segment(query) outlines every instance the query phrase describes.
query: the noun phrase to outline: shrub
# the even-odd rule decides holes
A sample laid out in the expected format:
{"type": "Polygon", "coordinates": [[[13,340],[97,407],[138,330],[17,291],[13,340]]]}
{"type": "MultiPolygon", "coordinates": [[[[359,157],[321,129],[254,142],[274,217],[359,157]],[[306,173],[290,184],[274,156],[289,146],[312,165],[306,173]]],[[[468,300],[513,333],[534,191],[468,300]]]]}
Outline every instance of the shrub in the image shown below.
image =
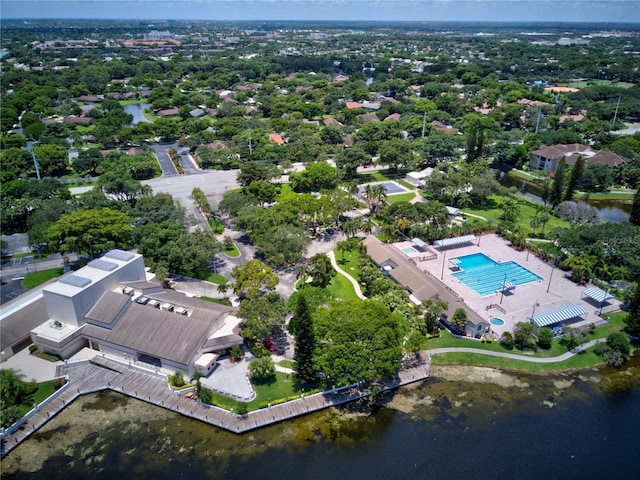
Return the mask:
{"type": "Polygon", "coordinates": [[[184,378],[182,373],[178,371],[175,371],[174,375],[169,376],[169,384],[173,386],[179,388],[183,387],[185,385],[184,378]]]}
{"type": "Polygon", "coordinates": [[[540,331],[538,335],[537,343],[540,348],[545,349],[549,349],[551,348],[554,335],[551,329],[547,327],[543,327],[540,331]]]}
{"type": "Polygon", "coordinates": [[[509,350],[513,350],[515,343],[514,339],[511,333],[509,332],[504,332],[501,338],[501,342],[504,347],[509,350]]]}
{"type": "Polygon", "coordinates": [[[38,351],[38,347],[34,344],[31,344],[28,348],[30,353],[33,354],[37,352],[38,351]]]}
{"type": "Polygon", "coordinates": [[[243,358],[244,354],[243,350],[242,349],[239,345],[233,345],[230,350],[230,355],[233,360],[237,361],[243,358]]]}

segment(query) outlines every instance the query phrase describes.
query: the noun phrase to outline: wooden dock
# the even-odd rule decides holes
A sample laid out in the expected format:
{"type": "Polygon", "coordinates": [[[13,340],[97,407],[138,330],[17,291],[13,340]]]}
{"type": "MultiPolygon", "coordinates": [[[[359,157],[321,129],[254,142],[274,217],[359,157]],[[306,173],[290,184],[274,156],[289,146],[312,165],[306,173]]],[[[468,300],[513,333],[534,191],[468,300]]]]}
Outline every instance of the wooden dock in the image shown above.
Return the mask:
{"type": "MultiPolygon", "coordinates": [[[[58,367],[59,376],[68,376],[69,386],[53,400],[39,408],[22,426],[2,440],[0,458],[7,454],[61,411],[79,396],[106,390],[118,392],[235,433],[242,433],[309,413],[355,400],[370,395],[367,391],[362,391],[355,388],[343,388],[311,395],[302,395],[300,399],[251,412],[245,415],[238,415],[220,408],[201,404],[180,394],[173,392],[168,386],[166,377],[144,372],[110,360],[97,355],[92,360],[58,367]]],[[[395,380],[386,385],[385,390],[391,389],[425,379],[429,376],[430,361],[426,360],[400,370],[395,380]]]]}

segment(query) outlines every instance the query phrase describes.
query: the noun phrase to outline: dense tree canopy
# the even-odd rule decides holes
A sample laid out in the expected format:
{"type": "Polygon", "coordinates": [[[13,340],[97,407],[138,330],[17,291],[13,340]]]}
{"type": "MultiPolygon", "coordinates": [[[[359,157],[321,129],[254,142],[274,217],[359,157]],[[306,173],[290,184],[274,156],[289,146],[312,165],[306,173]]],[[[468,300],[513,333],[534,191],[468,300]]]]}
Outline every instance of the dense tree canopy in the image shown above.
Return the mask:
{"type": "Polygon", "coordinates": [[[375,384],[394,377],[400,365],[402,354],[401,316],[391,313],[387,307],[378,302],[370,300],[352,300],[334,303],[328,309],[319,309],[314,315],[314,323],[317,345],[315,358],[316,364],[321,371],[337,384],[351,384],[363,381],[367,384],[375,384]]]}

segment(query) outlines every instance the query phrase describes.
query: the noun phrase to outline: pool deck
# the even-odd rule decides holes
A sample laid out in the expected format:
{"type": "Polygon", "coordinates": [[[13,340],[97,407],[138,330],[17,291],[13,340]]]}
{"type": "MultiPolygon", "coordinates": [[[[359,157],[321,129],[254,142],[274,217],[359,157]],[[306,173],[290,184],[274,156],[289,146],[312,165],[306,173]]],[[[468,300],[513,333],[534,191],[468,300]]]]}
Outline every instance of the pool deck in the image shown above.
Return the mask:
{"type": "MultiPolygon", "coordinates": [[[[593,285],[577,285],[565,276],[566,272],[552,266],[534,255],[526,251],[518,251],[511,247],[509,242],[493,233],[480,236],[478,244],[470,244],[454,248],[450,248],[438,253],[437,259],[419,262],[418,267],[439,279],[461,297],[469,308],[488,321],[494,316],[505,320],[504,326],[491,326],[493,332],[499,335],[506,331],[512,331],[515,324],[519,322],[528,322],[527,316],[571,304],[580,304],[588,312],[585,319],[571,326],[580,326],[599,322],[600,306],[582,296],[582,291],[593,285]],[[482,298],[451,275],[457,271],[448,264],[448,259],[481,252],[498,262],[514,261],[543,278],[539,281],[518,286],[512,291],[503,295],[497,293],[482,298]]],[[[621,303],[614,299],[611,304],[604,304],[603,313],[618,310],[621,303]]]]}

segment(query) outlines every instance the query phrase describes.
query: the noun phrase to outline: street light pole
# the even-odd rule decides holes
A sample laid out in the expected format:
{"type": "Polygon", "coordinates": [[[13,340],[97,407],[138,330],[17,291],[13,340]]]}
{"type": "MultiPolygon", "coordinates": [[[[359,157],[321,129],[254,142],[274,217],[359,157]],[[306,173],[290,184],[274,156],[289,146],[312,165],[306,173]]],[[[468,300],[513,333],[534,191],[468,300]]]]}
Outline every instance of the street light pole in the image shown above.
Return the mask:
{"type": "Polygon", "coordinates": [[[556,268],[556,266],[555,262],[554,262],[550,276],[548,286],[546,292],[549,293],[551,282],[555,268],[556,268]]]}
{"type": "Polygon", "coordinates": [[[39,170],[39,166],[36,158],[32,141],[28,141],[30,142],[27,142],[27,149],[31,154],[33,159],[34,165],[36,172],[37,178],[40,182],[41,180],[40,172],[39,170]]]}

